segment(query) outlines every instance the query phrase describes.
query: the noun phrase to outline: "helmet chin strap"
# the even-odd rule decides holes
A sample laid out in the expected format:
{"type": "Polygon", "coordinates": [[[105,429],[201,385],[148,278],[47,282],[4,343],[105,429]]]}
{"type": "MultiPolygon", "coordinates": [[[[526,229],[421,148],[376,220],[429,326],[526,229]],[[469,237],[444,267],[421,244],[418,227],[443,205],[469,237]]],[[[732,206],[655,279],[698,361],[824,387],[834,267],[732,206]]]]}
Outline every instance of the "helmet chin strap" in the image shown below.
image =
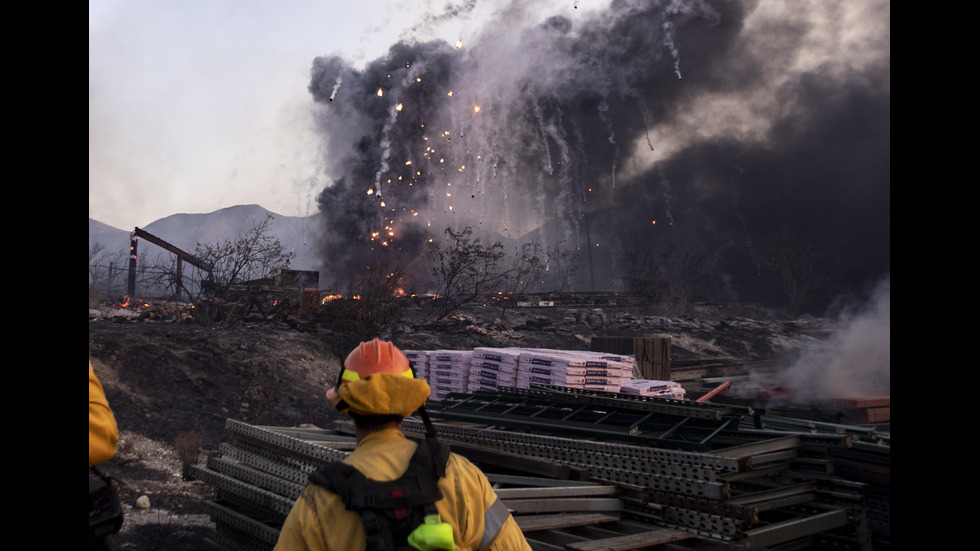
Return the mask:
{"type": "Polygon", "coordinates": [[[417,411],[421,418],[426,428],[426,438],[436,438],[437,434],[434,426],[430,419],[424,406],[424,405],[419,407],[417,411]]]}
{"type": "MultiPolygon", "coordinates": [[[[436,438],[437,434],[434,426],[430,419],[423,403],[423,405],[419,407],[417,411],[421,418],[426,428],[426,438],[436,438]]],[[[417,374],[414,365],[409,364],[411,369],[413,378],[416,378],[417,374]]]]}
{"type": "MultiPolygon", "coordinates": [[[[339,390],[343,379],[343,375],[346,369],[342,362],[338,374],[338,378],[334,388],[339,390]]],[[[339,398],[339,401],[335,404],[335,408],[339,411],[349,406],[343,398],[339,398]]]]}

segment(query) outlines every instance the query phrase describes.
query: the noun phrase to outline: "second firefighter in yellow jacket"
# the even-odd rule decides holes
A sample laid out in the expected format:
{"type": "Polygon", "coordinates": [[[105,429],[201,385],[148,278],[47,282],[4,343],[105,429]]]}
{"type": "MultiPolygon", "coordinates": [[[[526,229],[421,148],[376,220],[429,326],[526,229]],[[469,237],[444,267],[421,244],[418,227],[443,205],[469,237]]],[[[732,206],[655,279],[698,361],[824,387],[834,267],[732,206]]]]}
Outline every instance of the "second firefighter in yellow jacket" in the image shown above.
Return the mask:
{"type": "Polygon", "coordinates": [[[90,360],[89,365],[89,391],[90,395],[89,412],[89,467],[97,465],[106,461],[114,456],[117,450],[119,435],[116,420],[106,398],[102,384],[95,374],[90,360]]]}
{"type": "MultiPolygon", "coordinates": [[[[414,378],[407,357],[391,343],[375,339],[360,344],[345,360],[338,386],[327,393],[328,399],[336,408],[354,419],[357,446],[342,463],[352,467],[369,481],[387,482],[402,478],[424,445],[407,438],[401,431],[402,420],[423,406],[430,392],[427,381],[414,378]]],[[[515,520],[493,490],[485,475],[465,457],[449,452],[438,487],[442,497],[433,503],[438,514],[427,515],[425,525],[417,528],[409,536],[407,541],[394,541],[393,547],[428,551],[444,549],[459,551],[518,551],[531,549],[515,520]]],[[[311,483],[303,490],[284,523],[275,551],[358,551],[370,548],[362,513],[348,508],[341,496],[320,484],[311,483]]]]}

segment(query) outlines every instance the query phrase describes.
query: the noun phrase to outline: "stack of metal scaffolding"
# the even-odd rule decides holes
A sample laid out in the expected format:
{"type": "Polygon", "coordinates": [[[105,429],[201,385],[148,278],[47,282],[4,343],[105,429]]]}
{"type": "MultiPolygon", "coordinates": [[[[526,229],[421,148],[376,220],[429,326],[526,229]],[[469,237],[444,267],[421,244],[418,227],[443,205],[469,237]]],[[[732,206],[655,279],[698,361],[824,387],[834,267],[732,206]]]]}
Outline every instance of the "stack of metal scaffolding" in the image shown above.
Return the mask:
{"type": "MultiPolygon", "coordinates": [[[[835,474],[835,461],[846,460],[851,473],[859,473],[867,458],[854,456],[851,434],[767,429],[764,415],[749,408],[603,392],[576,391],[559,387],[538,387],[452,396],[428,407],[440,437],[483,469],[517,519],[533,549],[551,551],[575,549],[875,549],[887,545],[887,511],[872,511],[872,481],[835,474]]],[[[324,463],[343,459],[354,446],[351,425],[342,422],[332,429],[260,427],[229,420],[226,425],[232,440],[203,466],[192,467],[192,475],[214,487],[217,497],[206,504],[217,527],[217,543],[228,549],[267,550],[274,546],[282,522],[312,472],[324,463]]],[[[412,417],[402,425],[408,437],[422,437],[425,425],[412,417]]],[[[875,461],[888,454],[872,453],[875,461]]]]}

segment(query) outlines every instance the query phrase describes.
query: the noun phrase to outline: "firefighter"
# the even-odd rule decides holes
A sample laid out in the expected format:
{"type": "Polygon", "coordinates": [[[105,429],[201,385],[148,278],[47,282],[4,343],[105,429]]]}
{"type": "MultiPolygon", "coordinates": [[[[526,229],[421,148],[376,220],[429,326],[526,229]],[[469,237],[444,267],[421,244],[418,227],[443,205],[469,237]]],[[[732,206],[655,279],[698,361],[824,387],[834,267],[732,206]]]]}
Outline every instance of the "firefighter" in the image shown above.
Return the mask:
{"type": "Polygon", "coordinates": [[[120,502],[111,478],[102,473],[96,466],[109,460],[116,454],[119,436],[115,417],[108,403],[101,383],[95,374],[90,360],[89,365],[89,384],[90,394],[89,417],[89,471],[89,526],[88,547],[90,551],[110,551],[116,549],[115,542],[109,537],[121,530],[123,515],[120,502]]]}
{"type": "Polygon", "coordinates": [[[310,475],[310,482],[300,495],[284,522],[275,551],[317,550],[357,551],[375,549],[401,549],[473,551],[478,550],[531,550],[514,518],[492,489],[485,475],[467,459],[449,451],[447,446],[437,439],[423,407],[431,389],[425,380],[415,378],[406,356],[394,344],[375,338],[356,347],[345,359],[337,385],[326,394],[335,409],[353,418],[357,445],[348,457],[310,475]],[[420,443],[406,437],[401,429],[402,419],[418,411],[427,427],[427,437],[420,443]]]}
{"type": "Polygon", "coordinates": [[[93,369],[91,362],[89,362],[89,380],[90,394],[89,417],[90,424],[89,443],[89,455],[90,467],[104,462],[113,457],[116,453],[118,441],[118,427],[113,413],[109,406],[102,386],[93,369]]]}

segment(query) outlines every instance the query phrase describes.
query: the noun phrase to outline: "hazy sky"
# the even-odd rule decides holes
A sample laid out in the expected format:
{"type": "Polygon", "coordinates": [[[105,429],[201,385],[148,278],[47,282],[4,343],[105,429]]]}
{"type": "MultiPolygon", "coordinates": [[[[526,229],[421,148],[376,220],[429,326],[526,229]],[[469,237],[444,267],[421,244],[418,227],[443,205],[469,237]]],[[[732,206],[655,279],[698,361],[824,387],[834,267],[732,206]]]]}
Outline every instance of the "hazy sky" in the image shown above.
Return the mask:
{"type": "MultiPolygon", "coordinates": [[[[177,213],[204,213],[235,205],[255,203],[281,215],[313,215],[316,194],[327,181],[320,170],[322,152],[312,122],[313,99],[307,90],[313,59],[318,56],[336,54],[360,63],[374,59],[405,36],[434,37],[455,41],[474,28],[479,13],[492,9],[492,1],[454,17],[441,17],[441,26],[427,24],[450,9],[472,2],[361,0],[352,2],[329,0],[90,0],[89,39],[89,217],[125,230],[177,213]]],[[[603,3],[597,0],[552,2],[568,12],[603,3]]]]}

